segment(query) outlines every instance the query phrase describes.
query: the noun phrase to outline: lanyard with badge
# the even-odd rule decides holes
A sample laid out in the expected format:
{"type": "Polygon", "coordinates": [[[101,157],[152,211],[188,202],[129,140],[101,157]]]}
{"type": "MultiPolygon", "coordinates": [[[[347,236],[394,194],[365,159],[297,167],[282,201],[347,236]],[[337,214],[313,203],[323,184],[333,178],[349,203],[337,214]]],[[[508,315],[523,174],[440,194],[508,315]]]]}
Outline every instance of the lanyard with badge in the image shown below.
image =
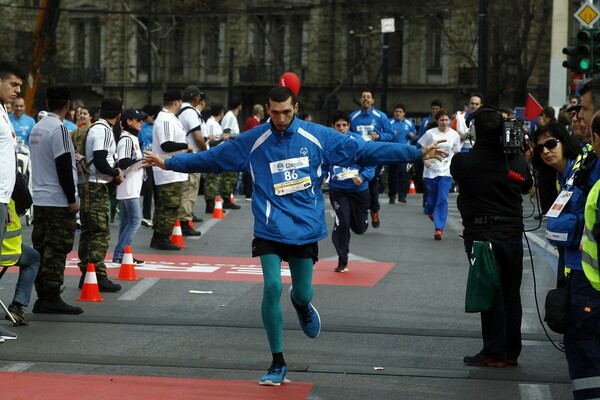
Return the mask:
{"type": "Polygon", "coordinates": [[[579,168],[575,168],[575,164],[571,175],[566,182],[566,183],[552,205],[549,210],[546,214],[547,217],[551,217],[556,218],[560,215],[573,195],[573,192],[575,176],[579,168]]]}

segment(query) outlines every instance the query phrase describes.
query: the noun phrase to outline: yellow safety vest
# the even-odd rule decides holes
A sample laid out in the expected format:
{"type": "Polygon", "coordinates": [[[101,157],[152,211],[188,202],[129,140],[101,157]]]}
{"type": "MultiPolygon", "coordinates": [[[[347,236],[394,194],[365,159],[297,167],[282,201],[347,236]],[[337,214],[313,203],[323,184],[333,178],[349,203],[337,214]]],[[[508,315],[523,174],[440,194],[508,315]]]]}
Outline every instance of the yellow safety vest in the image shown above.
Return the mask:
{"type": "Polygon", "coordinates": [[[584,211],[584,217],[585,221],[583,238],[582,243],[582,264],[583,270],[587,278],[595,289],[600,291],[600,275],[598,259],[598,245],[592,234],[594,226],[598,220],[598,208],[597,204],[600,191],[600,181],[597,181],[592,188],[588,195],[584,211]]]}
{"type": "Polygon", "coordinates": [[[14,201],[11,199],[8,205],[8,209],[11,216],[11,222],[7,227],[2,244],[2,250],[0,256],[0,266],[12,266],[16,264],[21,257],[22,237],[22,233],[20,217],[16,213],[14,201]]]}

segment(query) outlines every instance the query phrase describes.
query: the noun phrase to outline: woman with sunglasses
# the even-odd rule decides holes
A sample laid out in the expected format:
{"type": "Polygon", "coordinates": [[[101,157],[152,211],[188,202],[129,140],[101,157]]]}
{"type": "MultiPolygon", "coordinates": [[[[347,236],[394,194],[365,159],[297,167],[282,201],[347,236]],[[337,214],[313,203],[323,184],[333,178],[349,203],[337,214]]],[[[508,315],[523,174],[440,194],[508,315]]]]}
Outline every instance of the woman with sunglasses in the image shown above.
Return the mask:
{"type": "MultiPolygon", "coordinates": [[[[560,192],[547,214],[548,218],[547,222],[546,235],[549,242],[559,248],[559,253],[564,248],[564,267],[581,270],[581,253],[579,246],[583,229],[583,213],[588,191],[600,177],[599,164],[588,165],[594,157],[591,145],[581,145],[577,138],[569,134],[565,127],[556,122],[552,122],[535,131],[533,140],[534,144],[532,160],[533,167],[538,170],[546,166],[552,167],[556,172],[557,184],[560,192]]],[[[559,282],[563,276],[558,276],[559,282]]]]}

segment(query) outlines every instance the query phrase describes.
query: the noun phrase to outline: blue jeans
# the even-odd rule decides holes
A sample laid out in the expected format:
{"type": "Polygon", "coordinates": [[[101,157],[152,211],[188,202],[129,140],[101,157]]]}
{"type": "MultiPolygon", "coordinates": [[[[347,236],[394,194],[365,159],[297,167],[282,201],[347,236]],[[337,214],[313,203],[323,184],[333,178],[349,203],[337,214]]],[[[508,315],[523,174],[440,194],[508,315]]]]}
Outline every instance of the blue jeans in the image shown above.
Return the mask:
{"type": "Polygon", "coordinates": [[[141,218],[142,218],[139,198],[129,199],[121,200],[120,219],[120,225],[118,241],[113,254],[113,259],[122,259],[123,257],[125,246],[132,244],[133,239],[141,224],[141,218]]]}
{"type": "Polygon", "coordinates": [[[433,178],[423,178],[427,193],[426,203],[424,209],[424,214],[428,215],[433,213],[434,217],[433,221],[436,230],[439,229],[444,230],[448,213],[448,197],[452,183],[452,177],[448,176],[440,176],[433,178]]]}
{"type": "Polygon", "coordinates": [[[29,305],[32,290],[41,262],[40,256],[38,252],[30,246],[24,243],[23,242],[21,249],[22,253],[20,258],[17,263],[19,267],[19,274],[14,293],[13,302],[16,302],[26,307],[29,305]]]}

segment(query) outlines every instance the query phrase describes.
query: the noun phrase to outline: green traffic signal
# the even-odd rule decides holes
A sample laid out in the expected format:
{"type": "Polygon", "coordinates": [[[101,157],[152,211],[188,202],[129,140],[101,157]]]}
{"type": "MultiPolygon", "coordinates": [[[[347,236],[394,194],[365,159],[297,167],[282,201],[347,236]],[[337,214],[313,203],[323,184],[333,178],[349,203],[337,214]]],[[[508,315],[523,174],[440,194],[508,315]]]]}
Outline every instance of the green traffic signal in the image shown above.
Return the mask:
{"type": "Polygon", "coordinates": [[[580,58],[578,66],[579,66],[579,70],[583,73],[587,73],[590,71],[591,67],[592,64],[590,59],[586,58],[580,58]]]}
{"type": "Polygon", "coordinates": [[[570,41],[569,46],[563,48],[563,54],[568,55],[567,60],[562,63],[564,67],[576,73],[591,74],[600,73],[600,30],[596,29],[581,29],[570,41]]]}

